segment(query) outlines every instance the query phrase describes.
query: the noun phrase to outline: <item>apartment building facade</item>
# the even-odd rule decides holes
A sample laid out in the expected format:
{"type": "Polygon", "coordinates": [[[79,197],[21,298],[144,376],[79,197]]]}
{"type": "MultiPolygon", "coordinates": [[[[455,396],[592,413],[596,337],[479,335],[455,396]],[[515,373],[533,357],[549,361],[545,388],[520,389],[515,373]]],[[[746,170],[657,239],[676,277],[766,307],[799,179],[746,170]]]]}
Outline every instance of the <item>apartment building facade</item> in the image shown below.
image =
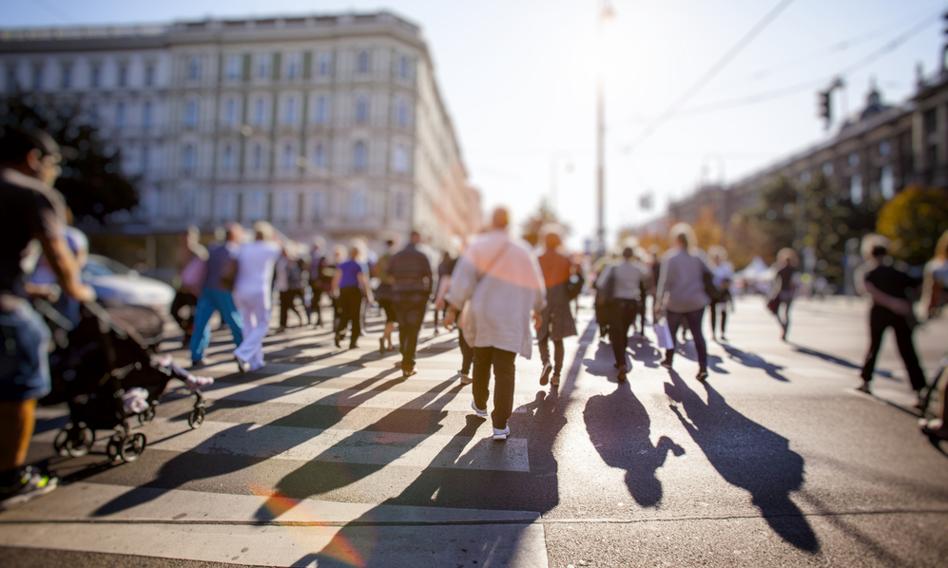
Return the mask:
{"type": "Polygon", "coordinates": [[[391,13],[383,13],[177,22],[168,25],[0,30],[0,89],[5,96],[19,94],[38,107],[51,105],[77,109],[84,121],[97,125],[103,138],[121,151],[123,171],[138,178],[142,204],[130,217],[116,219],[119,230],[134,232],[176,232],[193,223],[207,230],[228,221],[269,220],[284,233],[303,240],[319,234],[335,241],[360,236],[375,240],[416,227],[439,245],[477,230],[481,221],[480,195],[469,183],[456,134],[436,80],[433,63],[419,27],[391,13]]]}

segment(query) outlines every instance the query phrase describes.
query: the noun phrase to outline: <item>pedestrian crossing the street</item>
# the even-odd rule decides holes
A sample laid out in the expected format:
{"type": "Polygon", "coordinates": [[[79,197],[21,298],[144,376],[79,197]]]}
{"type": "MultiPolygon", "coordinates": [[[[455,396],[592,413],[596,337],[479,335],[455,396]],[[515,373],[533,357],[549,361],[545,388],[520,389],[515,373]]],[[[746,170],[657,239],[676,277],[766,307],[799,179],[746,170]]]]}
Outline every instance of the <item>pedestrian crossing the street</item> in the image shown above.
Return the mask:
{"type": "MultiPolygon", "coordinates": [[[[460,354],[455,334],[425,335],[418,354],[418,374],[402,380],[397,352],[380,353],[365,346],[352,350],[336,349],[326,335],[308,328],[295,328],[264,343],[268,366],[255,373],[237,374],[226,332],[209,348],[207,366],[199,373],[214,377],[217,383],[204,393],[210,405],[203,425],[191,431],[184,420],[188,407],[184,393],[168,393],[158,408],[158,417],[140,428],[150,443],[137,462],[106,468],[99,443],[88,457],[75,458],[52,457],[50,466],[63,476],[63,486],[55,493],[55,507],[41,498],[0,518],[0,545],[261,565],[415,566],[428,565],[483,566],[486,558],[498,565],[547,566],[544,532],[537,512],[512,510],[497,503],[479,503],[463,490],[482,481],[528,483],[531,467],[526,432],[516,429],[535,405],[536,383],[521,381],[516,394],[512,436],[505,443],[492,442],[490,421],[472,417],[470,388],[459,381],[460,354]]],[[[46,456],[66,412],[64,407],[43,409],[32,451],[46,456]]],[[[539,362],[520,360],[518,371],[532,378],[539,370],[539,362]]],[[[371,334],[362,343],[374,347],[371,334]]]]}

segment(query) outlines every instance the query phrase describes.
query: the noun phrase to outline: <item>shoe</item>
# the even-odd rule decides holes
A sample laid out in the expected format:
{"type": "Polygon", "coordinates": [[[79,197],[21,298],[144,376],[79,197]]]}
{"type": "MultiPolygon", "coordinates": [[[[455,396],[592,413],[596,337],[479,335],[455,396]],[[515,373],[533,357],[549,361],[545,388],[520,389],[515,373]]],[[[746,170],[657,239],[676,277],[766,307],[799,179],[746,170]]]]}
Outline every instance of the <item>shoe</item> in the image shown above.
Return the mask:
{"type": "Polygon", "coordinates": [[[337,332],[334,336],[334,343],[336,348],[341,348],[341,344],[342,338],[341,334],[337,332]]]}
{"type": "Polygon", "coordinates": [[[672,370],[672,360],[668,358],[664,358],[660,363],[661,366],[669,370],[672,370]]]}
{"type": "Polygon", "coordinates": [[[928,405],[928,401],[927,397],[920,393],[919,393],[917,397],[917,401],[914,408],[924,413],[927,409],[928,405]]]}
{"type": "Polygon", "coordinates": [[[700,369],[696,376],[696,379],[701,382],[705,382],[707,379],[709,375],[707,370],[705,369],[700,369]]]}
{"type": "Polygon", "coordinates": [[[379,349],[380,353],[384,354],[386,350],[384,338],[380,338],[379,341],[379,349]]]}
{"type": "Polygon", "coordinates": [[[20,479],[14,485],[0,488],[0,511],[5,510],[51,492],[58,487],[58,478],[41,472],[32,466],[28,466],[22,470],[20,479]]]}
{"type": "Polygon", "coordinates": [[[539,382],[541,386],[545,386],[548,383],[551,372],[552,374],[553,367],[548,363],[544,363],[544,366],[540,378],[539,382]]]}
{"type": "Polygon", "coordinates": [[[508,424],[504,429],[493,428],[493,432],[492,439],[495,441],[506,441],[510,434],[510,429],[508,424]]]}
{"type": "Polygon", "coordinates": [[[463,385],[467,385],[473,383],[473,378],[469,375],[462,372],[458,373],[460,379],[460,383],[463,385]]]}
{"type": "Polygon", "coordinates": [[[621,383],[626,381],[627,377],[627,373],[628,369],[624,364],[618,367],[617,381],[621,383]]]}
{"type": "Polygon", "coordinates": [[[198,360],[192,360],[190,368],[193,369],[198,369],[208,366],[209,362],[206,358],[198,360]]]}
{"type": "Polygon", "coordinates": [[[864,381],[860,386],[856,387],[856,389],[854,390],[867,394],[871,394],[871,390],[869,381],[864,381]]]}
{"type": "Polygon", "coordinates": [[[249,366],[248,362],[244,361],[235,355],[234,359],[237,365],[239,373],[243,374],[247,372],[249,366]]]}
{"type": "Polygon", "coordinates": [[[415,369],[403,369],[402,378],[406,379],[418,373],[415,369]]]}
{"type": "Polygon", "coordinates": [[[554,373],[551,380],[551,386],[556,387],[560,386],[560,378],[561,378],[559,373],[554,373]]]}
{"type": "Polygon", "coordinates": [[[722,334],[720,337],[720,339],[722,342],[726,342],[728,341],[726,335],[722,334]]]}
{"type": "Polygon", "coordinates": [[[481,418],[488,418],[488,413],[486,409],[481,409],[477,407],[475,402],[472,400],[471,407],[472,409],[477,416],[481,418]]]}
{"type": "Polygon", "coordinates": [[[348,349],[352,350],[353,349],[357,349],[358,347],[358,345],[356,341],[351,341],[353,342],[350,342],[348,349]]]}

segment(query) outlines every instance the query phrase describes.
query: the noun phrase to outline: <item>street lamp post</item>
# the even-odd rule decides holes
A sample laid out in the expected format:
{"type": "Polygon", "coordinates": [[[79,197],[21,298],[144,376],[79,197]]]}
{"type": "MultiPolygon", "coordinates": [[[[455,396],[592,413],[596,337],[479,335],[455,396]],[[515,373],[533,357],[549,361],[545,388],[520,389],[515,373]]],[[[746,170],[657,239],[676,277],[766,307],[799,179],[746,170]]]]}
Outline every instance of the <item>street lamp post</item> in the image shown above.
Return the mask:
{"type": "Polygon", "coordinates": [[[600,49],[598,54],[599,60],[596,93],[596,186],[597,211],[596,246],[600,255],[605,249],[605,221],[604,216],[605,186],[605,123],[603,66],[605,53],[603,37],[603,28],[605,23],[613,17],[613,10],[609,0],[600,0],[597,22],[597,35],[600,49]]]}

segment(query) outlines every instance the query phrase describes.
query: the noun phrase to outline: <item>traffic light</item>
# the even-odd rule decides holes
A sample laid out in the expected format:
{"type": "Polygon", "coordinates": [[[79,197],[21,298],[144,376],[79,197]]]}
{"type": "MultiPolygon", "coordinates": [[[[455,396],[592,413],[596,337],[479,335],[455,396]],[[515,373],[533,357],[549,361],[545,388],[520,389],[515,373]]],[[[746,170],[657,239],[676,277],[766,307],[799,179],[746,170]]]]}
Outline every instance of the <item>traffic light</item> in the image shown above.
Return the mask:
{"type": "Polygon", "coordinates": [[[818,92],[818,116],[824,120],[825,128],[829,128],[832,121],[832,111],[831,98],[832,90],[827,90],[818,92]]]}

